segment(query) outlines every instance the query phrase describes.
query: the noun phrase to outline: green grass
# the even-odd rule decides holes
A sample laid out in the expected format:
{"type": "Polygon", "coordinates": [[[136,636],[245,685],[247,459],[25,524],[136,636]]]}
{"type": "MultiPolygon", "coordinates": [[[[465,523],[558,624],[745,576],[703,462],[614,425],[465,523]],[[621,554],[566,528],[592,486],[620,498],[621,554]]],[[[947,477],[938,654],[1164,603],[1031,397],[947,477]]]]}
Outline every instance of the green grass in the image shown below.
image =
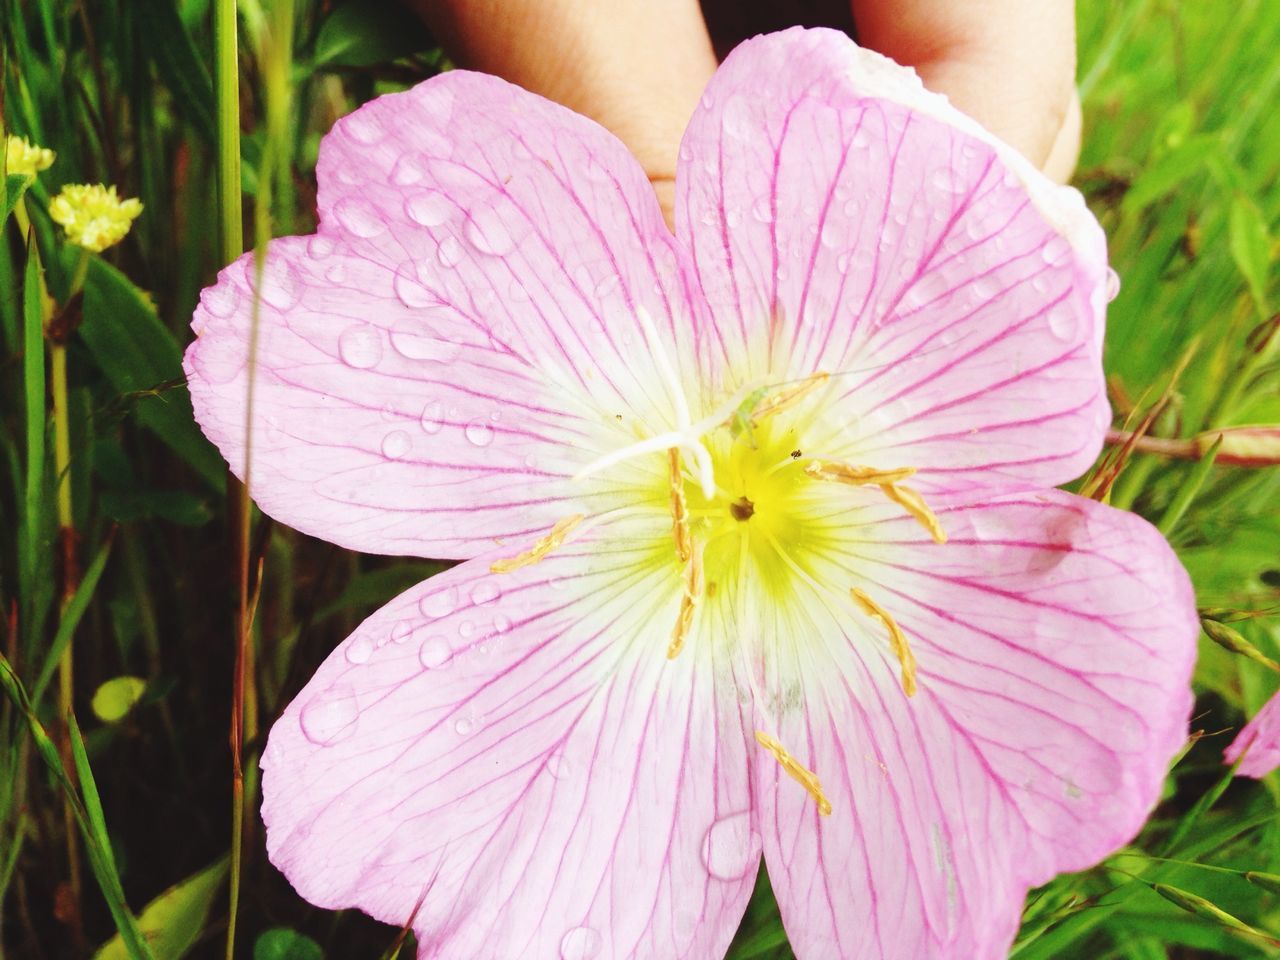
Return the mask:
{"type": "MultiPolygon", "coordinates": [[[[397,933],[359,916],[311,909],[266,862],[253,805],[258,734],[327,653],[370,610],[437,567],[354,555],[258,519],[244,542],[247,556],[265,557],[261,581],[244,580],[236,542],[243,516],[220,459],[195,427],[178,365],[196,296],[226,258],[261,237],[312,228],[316,144],[338,115],[374,95],[429,77],[444,61],[428,35],[392,5],[240,2],[239,46],[215,63],[214,0],[108,0],[79,6],[47,0],[0,0],[4,125],[58,151],[58,160],[19,201],[31,219],[40,257],[32,256],[10,216],[0,246],[0,653],[0,945],[6,958],[84,957],[122,931],[109,956],[146,956],[143,939],[202,957],[225,956],[229,910],[224,874],[238,877],[237,957],[381,957],[397,933]],[[68,345],[70,467],[64,479],[55,468],[40,283],[65,304],[77,257],[60,244],[44,208],[63,182],[112,182],[147,206],[126,242],[95,261],[64,319],[78,325],[68,345]],[[245,657],[244,856],[224,865],[232,839],[232,763],[227,749],[240,595],[261,594],[245,657]],[[56,486],[65,480],[71,493],[80,585],[62,613],[56,486]],[[146,681],[140,699],[115,723],[96,718],[90,704],[100,685],[126,675],[146,681]],[[64,645],[75,651],[74,707],[85,736],[71,735],[57,707],[56,665],[64,645]],[[80,890],[69,886],[67,822],[79,839],[80,890]]],[[[1088,127],[1078,181],[1105,226],[1123,287],[1110,312],[1106,359],[1118,411],[1143,413],[1166,389],[1181,358],[1190,359],[1151,428],[1156,437],[1185,437],[1234,423],[1280,423],[1280,334],[1258,349],[1274,301],[1274,232],[1280,224],[1280,7],[1270,0],[1200,4],[1155,0],[1094,1],[1080,7],[1080,72],[1088,127]]],[[[1234,781],[1220,765],[1221,748],[1278,683],[1260,663],[1203,639],[1196,679],[1198,737],[1172,771],[1163,803],[1133,847],[1092,871],[1056,880],[1030,897],[1015,957],[1147,960],[1276,955],[1251,929],[1280,934],[1280,893],[1245,872],[1280,873],[1280,781],[1234,781]]],[[[1267,656],[1280,655],[1280,472],[1136,455],[1112,487],[1111,501],[1161,523],[1194,577],[1200,601],[1267,656]]],[[[735,960],[789,956],[767,885],[762,882],[731,954],[735,960]]]]}

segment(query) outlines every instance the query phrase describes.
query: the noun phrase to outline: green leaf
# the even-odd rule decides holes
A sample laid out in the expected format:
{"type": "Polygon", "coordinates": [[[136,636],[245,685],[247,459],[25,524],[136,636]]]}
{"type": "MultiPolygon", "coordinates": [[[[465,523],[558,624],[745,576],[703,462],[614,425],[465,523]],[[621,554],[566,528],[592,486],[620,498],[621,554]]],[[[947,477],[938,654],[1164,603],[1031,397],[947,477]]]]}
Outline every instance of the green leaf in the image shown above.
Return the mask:
{"type": "Polygon", "coordinates": [[[5,177],[4,188],[4,193],[0,200],[0,227],[4,226],[8,218],[27,189],[34,181],[34,176],[26,174],[10,174],[5,177]]]}
{"type": "Polygon", "coordinates": [[[78,331],[113,388],[136,399],[136,417],[190,465],[215,490],[222,489],[226,469],[220,457],[196,425],[188,393],[182,388],[171,386],[184,380],[179,344],[158,317],[150,301],[123,274],[96,257],[91,261],[85,286],[84,319],[78,331]]]}
{"type": "Polygon", "coordinates": [[[1220,148],[1218,137],[1202,134],[1187,139],[1151,164],[1134,182],[1124,197],[1122,208],[1127,213],[1137,212],[1170,193],[1180,184],[1205,166],[1208,161],[1220,148]]]}
{"type": "Polygon", "coordinates": [[[123,719],[141,699],[147,688],[147,681],[138,677],[125,675],[113,678],[100,685],[92,698],[91,707],[95,715],[104,723],[116,723],[123,719]]]}
{"type": "Polygon", "coordinates": [[[1229,218],[1229,241],[1231,253],[1237,267],[1247,283],[1260,314],[1265,317],[1270,315],[1267,293],[1271,243],[1266,223],[1260,210],[1253,202],[1240,195],[1232,200],[1229,218]]]}
{"type": "Polygon", "coordinates": [[[26,470],[24,500],[20,530],[20,578],[26,618],[30,621],[29,628],[34,629],[36,624],[34,597],[40,577],[43,544],[46,449],[46,380],[44,351],[42,278],[38,248],[34,242],[29,245],[23,284],[22,308],[23,318],[23,385],[26,420],[26,470]]]}
{"type": "Polygon", "coordinates": [[[363,67],[389,62],[404,56],[434,48],[435,44],[419,18],[398,4],[371,4],[359,2],[347,2],[335,8],[321,26],[316,41],[313,59],[313,67],[363,67]]]}
{"type": "Polygon", "coordinates": [[[144,519],[159,518],[178,525],[193,527],[204,525],[213,518],[213,511],[205,500],[187,491],[177,490],[146,490],[108,489],[100,493],[100,506],[105,515],[118,522],[133,522],[144,519]]]}
{"type": "Polygon", "coordinates": [[[211,145],[215,138],[213,115],[214,102],[212,81],[208,70],[173,0],[142,0],[138,5],[141,14],[136,19],[142,31],[142,47],[151,55],[161,79],[165,82],[202,140],[211,145]]]}
{"type": "MultiPolygon", "coordinates": [[[[208,867],[167,889],[147,905],[138,918],[138,925],[148,941],[157,960],[178,960],[189,952],[199,939],[213,905],[220,893],[229,861],[224,857],[208,867]]],[[[126,960],[129,956],[118,934],[95,954],[94,960],[126,960]]]]}
{"type": "Polygon", "coordinates": [[[282,927],[267,930],[258,936],[253,946],[253,960],[323,960],[324,954],[318,943],[309,937],[291,929],[282,927]]]}
{"type": "Polygon", "coordinates": [[[53,642],[46,651],[44,664],[32,690],[31,699],[36,705],[40,703],[62,654],[84,614],[100,580],[113,543],[113,537],[109,535],[92,560],[71,600],[67,605],[60,620],[53,642]]]}

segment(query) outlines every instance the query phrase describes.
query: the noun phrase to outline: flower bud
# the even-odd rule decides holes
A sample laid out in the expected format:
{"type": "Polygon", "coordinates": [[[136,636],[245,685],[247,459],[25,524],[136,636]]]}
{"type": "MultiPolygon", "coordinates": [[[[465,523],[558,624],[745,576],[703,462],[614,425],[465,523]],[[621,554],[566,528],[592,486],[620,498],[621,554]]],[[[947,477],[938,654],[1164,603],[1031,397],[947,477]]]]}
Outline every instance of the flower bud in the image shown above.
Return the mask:
{"type": "Polygon", "coordinates": [[[24,137],[9,134],[5,141],[5,171],[7,175],[23,175],[32,176],[50,167],[56,158],[54,151],[31,143],[24,137]]]}
{"type": "Polygon", "coordinates": [[[1256,467],[1280,464],[1280,424],[1230,427],[1198,434],[1195,438],[1195,445],[1200,456],[1204,455],[1218,437],[1222,436],[1222,442],[1216,457],[1216,462],[1222,464],[1256,467]]]}

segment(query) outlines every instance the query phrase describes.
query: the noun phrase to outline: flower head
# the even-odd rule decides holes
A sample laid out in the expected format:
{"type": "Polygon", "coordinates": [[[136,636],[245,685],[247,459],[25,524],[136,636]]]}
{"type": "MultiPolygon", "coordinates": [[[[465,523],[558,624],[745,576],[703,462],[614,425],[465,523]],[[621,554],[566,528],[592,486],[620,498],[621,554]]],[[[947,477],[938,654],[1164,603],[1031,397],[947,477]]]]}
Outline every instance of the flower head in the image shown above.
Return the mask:
{"type": "Polygon", "coordinates": [[[142,203],[136,198],[120,199],[114,186],[74,184],[65,186],[50,202],[49,212],[52,219],[64,227],[68,241],[93,252],[100,252],[121,241],[128,233],[132,223],[142,212],[142,203]]]}
{"type": "Polygon", "coordinates": [[[1238,774],[1261,779],[1280,767],[1280,693],[1272,696],[1240,732],[1224,753],[1226,763],[1233,764],[1241,759],[1238,774]]]}
{"type": "Polygon", "coordinates": [[[988,960],[1008,951],[1027,887],[1095,862],[1132,838],[1159,795],[1166,765],[1185,738],[1197,625],[1189,582],[1160,535],[1133,515],[1052,490],[1092,463],[1109,422],[1100,359],[1108,274],[1102,233],[1075,192],[1054,186],[904,70],[830,31],[794,30],[746,42],[721,65],[683,139],[674,236],[642,171],[623,146],[594,123],[494,78],[458,71],[370,103],[339,123],[320,148],[318,234],[272,242],[261,275],[243,258],[203,294],[186,363],[197,418],[240,475],[247,469],[244,424],[251,317],[259,316],[252,477],[258,504],[280,520],[354,549],[465,560],[388,603],[335,650],[273,728],[263,758],[268,853],[306,899],[413,926],[431,955],[467,957],[718,957],[727,949],[764,856],[796,956],[988,960]]]}
{"type": "Polygon", "coordinates": [[[27,175],[32,176],[51,167],[56,157],[54,151],[31,143],[26,138],[10,134],[5,139],[5,170],[8,175],[27,175]]]}

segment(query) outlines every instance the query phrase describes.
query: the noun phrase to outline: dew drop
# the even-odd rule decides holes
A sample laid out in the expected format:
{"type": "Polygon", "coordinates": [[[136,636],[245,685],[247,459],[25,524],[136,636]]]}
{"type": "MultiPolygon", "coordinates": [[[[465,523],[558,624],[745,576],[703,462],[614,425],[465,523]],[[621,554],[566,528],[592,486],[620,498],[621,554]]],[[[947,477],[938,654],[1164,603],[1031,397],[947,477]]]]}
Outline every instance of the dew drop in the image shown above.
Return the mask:
{"type": "Polygon", "coordinates": [[[467,424],[464,431],[467,440],[477,447],[485,447],[492,443],[494,436],[494,431],[488,424],[481,419],[476,419],[467,424]]]}
{"type": "Polygon", "coordinates": [[[393,278],[393,288],[399,300],[406,306],[412,308],[418,308],[438,302],[434,296],[418,279],[417,266],[412,262],[407,262],[400,265],[393,278]]]}
{"type": "Polygon", "coordinates": [[[702,847],[703,862],[711,876],[726,881],[736,880],[745,875],[752,866],[758,863],[762,847],[761,838],[752,827],[750,811],[743,811],[718,820],[706,831],[702,847]]]}
{"type": "Polygon", "coordinates": [[[412,622],[408,621],[399,621],[392,629],[389,636],[392,643],[402,644],[412,636],[413,630],[412,622]]]}
{"type": "Polygon", "coordinates": [[[340,335],[338,345],[340,357],[348,366],[359,369],[373,368],[381,359],[383,350],[381,336],[377,328],[369,324],[360,323],[349,327],[340,335]]]}
{"type": "Polygon", "coordinates": [[[326,259],[334,253],[336,245],[332,238],[321,234],[317,234],[310,237],[307,243],[307,253],[313,259],[319,260],[326,259]]]}
{"type": "Polygon", "coordinates": [[[947,195],[955,195],[964,192],[964,184],[952,170],[946,167],[935,170],[931,176],[930,181],[934,188],[947,195]]]}
{"type": "Polygon", "coordinates": [[[300,724],[307,739],[318,746],[328,746],[344,740],[354,734],[358,723],[359,709],[354,691],[348,688],[329,689],[318,694],[303,707],[300,716],[300,724]]]}
{"type": "MultiPolygon", "coordinates": [[[[262,274],[260,293],[263,301],[278,310],[287,310],[298,302],[301,296],[302,285],[294,265],[287,260],[277,257],[268,256],[262,274]]],[[[250,276],[254,273],[251,267],[250,276]]]]}
{"type": "Polygon", "coordinates": [[[515,245],[514,239],[500,211],[490,206],[480,206],[471,210],[465,228],[466,238],[476,250],[483,254],[501,256],[511,251],[515,245]]]}
{"type": "Polygon", "coordinates": [[[567,777],[571,769],[570,764],[561,751],[557,751],[548,758],[547,765],[547,770],[552,777],[557,780],[562,780],[567,777]]]}
{"type": "Polygon", "coordinates": [[[851,263],[852,253],[847,251],[840,254],[837,258],[836,263],[837,269],[841,275],[847,274],[851,263]]]}
{"type": "Polygon", "coordinates": [[[470,597],[473,604],[479,606],[494,602],[501,594],[500,587],[493,580],[483,580],[476,584],[470,592],[470,597]]]}
{"type": "Polygon", "coordinates": [[[454,207],[445,196],[437,191],[426,191],[412,195],[405,200],[405,213],[412,220],[422,226],[429,227],[439,226],[448,220],[454,207]]]}
{"type": "Polygon", "coordinates": [[[755,219],[762,223],[771,223],[774,218],[772,206],[772,198],[768,196],[762,196],[756,200],[752,208],[752,214],[755,219]]]}
{"type": "Polygon", "coordinates": [[[400,186],[410,186],[421,182],[425,176],[425,164],[420,156],[412,154],[407,154],[402,156],[397,160],[390,173],[390,179],[393,184],[400,186]]]}
{"type": "Polygon", "coordinates": [[[381,444],[381,453],[390,460],[398,460],[408,454],[412,446],[411,436],[403,430],[394,430],[387,433],[384,437],[381,444]]]}
{"type": "Polygon", "coordinates": [[[443,426],[443,409],[440,401],[428,401],[424,407],[420,419],[421,430],[430,435],[434,435],[439,433],[443,426]]]}
{"type": "Polygon", "coordinates": [[[852,139],[852,146],[858,149],[865,149],[871,145],[871,135],[864,129],[859,127],[856,131],[852,139]]]}
{"type": "Polygon", "coordinates": [[[425,639],[419,649],[418,659],[424,669],[440,669],[449,663],[453,656],[453,651],[451,646],[445,638],[438,636],[433,636],[425,639]]]}
{"type": "Polygon", "coordinates": [[[335,205],[334,214],[342,226],[353,235],[363,238],[370,238],[378,235],[385,231],[386,225],[381,215],[368,201],[358,197],[345,197],[335,205]]]}
{"type": "Polygon", "coordinates": [[[462,260],[463,254],[462,246],[455,236],[446,236],[441,241],[437,249],[437,259],[441,265],[447,268],[455,267],[462,260]]]}
{"type": "Polygon", "coordinates": [[[404,357],[414,360],[425,360],[443,364],[453,363],[461,354],[463,348],[461,344],[435,338],[425,332],[420,322],[402,321],[392,330],[390,337],[393,348],[404,357]]]}
{"type": "Polygon", "coordinates": [[[240,302],[240,294],[236,286],[226,281],[205,290],[201,298],[201,303],[208,312],[217,317],[227,317],[233,314],[240,302]]]}
{"type": "Polygon", "coordinates": [[[1047,319],[1050,332],[1061,341],[1068,342],[1074,339],[1078,328],[1078,318],[1076,313],[1068,303],[1060,303],[1051,309],[1047,319]]]}
{"type": "Polygon", "coordinates": [[[500,614],[494,617],[492,627],[494,634],[506,634],[512,627],[512,621],[504,615],[500,614]]]}
{"type": "Polygon", "coordinates": [[[345,657],[351,664],[363,664],[369,660],[373,652],[374,644],[367,636],[357,635],[348,642],[345,649],[345,657]]]}
{"type": "Polygon", "coordinates": [[[739,95],[733,95],[725,102],[722,112],[722,126],[724,131],[729,137],[740,140],[748,139],[751,135],[752,129],[751,107],[746,98],[739,95]]]}
{"type": "Polygon", "coordinates": [[[444,617],[451,613],[457,608],[459,601],[459,595],[456,587],[449,587],[423,597],[419,603],[420,611],[429,618],[436,619],[444,617]]]}
{"type": "Polygon", "coordinates": [[[1060,265],[1068,259],[1071,249],[1070,243],[1063,236],[1055,235],[1045,243],[1041,250],[1041,256],[1044,262],[1052,266],[1060,265]]]}
{"type": "Polygon", "coordinates": [[[1106,281],[1106,298],[1108,303],[1114,301],[1119,294],[1121,289],[1121,281],[1117,272],[1108,266],[1106,281]]]}
{"type": "Polygon", "coordinates": [[[381,125],[371,110],[367,109],[360,109],[346,116],[342,122],[342,128],[349,137],[361,144],[372,144],[383,138],[384,133],[381,125]]]}
{"type": "MultiPolygon", "coordinates": [[[[579,926],[571,929],[564,935],[560,943],[560,953],[562,960],[590,960],[597,956],[602,946],[602,939],[600,934],[594,929],[584,926],[579,926]]],[[[707,98],[704,94],[704,105],[707,98]]]]}
{"type": "Polygon", "coordinates": [[[468,717],[464,716],[458,718],[453,725],[456,733],[461,736],[466,736],[471,733],[474,728],[474,722],[468,717]]]}

